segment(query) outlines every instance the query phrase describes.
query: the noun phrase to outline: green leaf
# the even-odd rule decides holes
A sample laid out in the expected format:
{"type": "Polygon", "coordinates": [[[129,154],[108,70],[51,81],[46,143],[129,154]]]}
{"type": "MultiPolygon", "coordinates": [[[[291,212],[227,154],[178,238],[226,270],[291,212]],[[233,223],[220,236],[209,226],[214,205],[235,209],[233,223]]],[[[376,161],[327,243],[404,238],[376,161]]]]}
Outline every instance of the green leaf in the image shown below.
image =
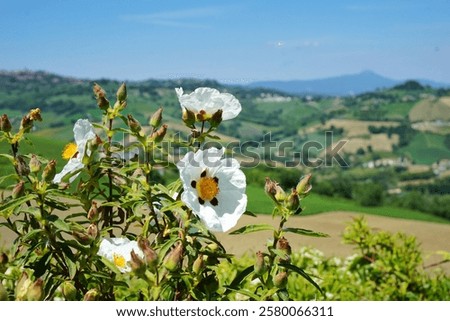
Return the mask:
{"type": "Polygon", "coordinates": [[[289,228],[283,228],[283,231],[303,235],[315,237],[329,237],[329,235],[325,233],[319,232],[317,232],[310,230],[299,228],[293,228],[287,227],[289,228]]]}
{"type": "Polygon", "coordinates": [[[48,272],[48,266],[49,266],[52,255],[52,252],[48,252],[42,256],[32,267],[34,271],[34,275],[37,279],[38,278],[43,275],[47,270],[48,272]]]}
{"type": "Polygon", "coordinates": [[[252,212],[247,210],[248,211],[246,211],[242,214],[254,217],[257,217],[257,215],[252,212]]]}
{"type": "Polygon", "coordinates": [[[236,289],[230,288],[225,286],[226,289],[232,291],[232,292],[236,292],[241,294],[247,296],[256,301],[261,301],[261,298],[255,294],[248,290],[244,289],[236,289]]]}
{"type": "Polygon", "coordinates": [[[3,182],[9,179],[17,179],[18,175],[17,177],[17,174],[14,173],[14,174],[7,175],[2,177],[0,177],[0,185],[3,185],[3,182]]]}
{"type": "Polygon", "coordinates": [[[30,194],[23,196],[16,199],[12,199],[9,201],[2,204],[1,203],[0,210],[0,215],[6,218],[8,218],[11,213],[6,213],[9,211],[17,207],[18,207],[24,203],[32,200],[36,197],[35,196],[31,194],[30,194]]]}
{"type": "Polygon", "coordinates": [[[256,224],[254,225],[248,225],[241,228],[230,233],[232,235],[242,234],[246,234],[259,231],[267,230],[274,231],[274,227],[272,225],[266,224],[256,224]]]}
{"type": "Polygon", "coordinates": [[[221,140],[221,138],[220,137],[216,135],[212,135],[209,134],[205,136],[207,137],[214,140],[221,140]]]}
{"type": "Polygon", "coordinates": [[[71,228],[70,225],[61,219],[56,217],[56,220],[55,217],[54,219],[55,215],[52,215],[48,217],[49,221],[51,221],[55,227],[61,231],[67,232],[71,232],[71,228]]]}
{"type": "Polygon", "coordinates": [[[279,266],[285,267],[285,268],[293,271],[299,274],[315,287],[318,289],[321,294],[324,294],[322,290],[318,284],[303,270],[296,266],[291,264],[285,263],[280,263],[279,266]]]}
{"type": "Polygon", "coordinates": [[[2,157],[6,158],[11,161],[12,164],[14,164],[14,157],[12,155],[6,154],[0,154],[0,157],[2,157]]]}
{"type": "Polygon", "coordinates": [[[230,293],[228,292],[232,290],[230,289],[236,289],[239,284],[251,273],[254,271],[254,265],[251,265],[242,271],[238,273],[231,283],[227,288],[227,290],[225,294],[230,293]]]}
{"type": "Polygon", "coordinates": [[[44,201],[44,203],[54,209],[59,209],[57,210],[65,211],[69,209],[70,207],[65,203],[54,199],[48,198],[47,197],[44,201]]]}

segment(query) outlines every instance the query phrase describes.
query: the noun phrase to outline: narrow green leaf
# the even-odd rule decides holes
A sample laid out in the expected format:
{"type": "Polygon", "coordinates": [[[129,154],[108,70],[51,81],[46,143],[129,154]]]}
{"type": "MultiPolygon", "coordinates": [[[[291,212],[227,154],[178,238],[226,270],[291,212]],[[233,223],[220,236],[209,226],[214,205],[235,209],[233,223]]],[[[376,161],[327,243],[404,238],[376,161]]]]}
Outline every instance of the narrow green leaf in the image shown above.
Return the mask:
{"type": "Polygon", "coordinates": [[[59,218],[53,221],[52,220],[53,225],[58,229],[65,232],[71,232],[71,228],[69,224],[59,218]]]}
{"type": "Polygon", "coordinates": [[[65,203],[54,199],[48,198],[47,197],[44,201],[44,203],[52,208],[64,211],[68,210],[70,207],[65,203]]]}
{"type": "Polygon", "coordinates": [[[254,267],[255,266],[251,265],[236,275],[236,276],[228,287],[226,292],[228,292],[228,294],[231,289],[236,289],[239,284],[251,273],[254,271],[254,267]]]}
{"type": "Polygon", "coordinates": [[[261,298],[255,294],[245,289],[238,289],[230,288],[225,286],[226,289],[231,291],[234,292],[239,293],[243,295],[247,296],[252,299],[256,301],[261,301],[261,298]]]}
{"type": "Polygon", "coordinates": [[[323,294],[323,292],[319,285],[303,270],[296,266],[291,264],[285,263],[280,263],[279,265],[295,272],[299,274],[309,282],[315,287],[318,289],[321,294],[323,294]]]}
{"type": "Polygon", "coordinates": [[[6,158],[11,161],[12,164],[14,164],[14,157],[12,155],[6,154],[0,154],[0,157],[2,157],[6,158]]]}
{"type": "Polygon", "coordinates": [[[242,234],[246,234],[259,231],[268,230],[273,231],[274,229],[274,227],[268,224],[256,224],[254,225],[248,225],[241,228],[230,233],[232,235],[242,234]]]}
{"type": "Polygon", "coordinates": [[[257,217],[257,215],[252,212],[247,210],[248,211],[246,211],[242,214],[254,217],[257,217]]]}
{"type": "Polygon", "coordinates": [[[11,199],[11,200],[0,205],[0,215],[5,217],[5,218],[9,217],[10,213],[6,213],[9,211],[21,205],[26,202],[33,200],[35,196],[31,194],[30,194],[23,196],[16,199],[11,199]]]}
{"type": "Polygon", "coordinates": [[[299,228],[294,228],[286,227],[288,228],[284,228],[283,231],[307,236],[318,237],[329,237],[329,235],[325,233],[319,232],[317,232],[310,230],[299,228]]]}

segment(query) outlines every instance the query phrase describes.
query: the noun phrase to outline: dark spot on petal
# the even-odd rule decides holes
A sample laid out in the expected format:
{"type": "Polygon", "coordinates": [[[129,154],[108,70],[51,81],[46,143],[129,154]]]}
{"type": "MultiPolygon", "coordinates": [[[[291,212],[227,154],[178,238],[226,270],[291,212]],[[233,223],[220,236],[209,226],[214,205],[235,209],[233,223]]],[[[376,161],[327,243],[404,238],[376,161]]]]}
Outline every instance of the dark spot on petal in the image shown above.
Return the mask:
{"type": "Polygon", "coordinates": [[[202,205],[206,202],[204,200],[199,197],[198,196],[198,200],[201,205],[202,205]]]}
{"type": "Polygon", "coordinates": [[[210,202],[213,206],[217,206],[218,204],[218,200],[215,196],[214,198],[210,200],[210,202]]]}
{"type": "Polygon", "coordinates": [[[214,177],[213,179],[218,185],[219,179],[218,177],[214,177]]]}
{"type": "Polygon", "coordinates": [[[201,174],[200,176],[203,177],[205,177],[207,173],[206,172],[206,168],[201,174]]]}
{"type": "Polygon", "coordinates": [[[191,182],[191,186],[194,188],[196,188],[196,181],[194,180],[192,181],[191,182]]]}

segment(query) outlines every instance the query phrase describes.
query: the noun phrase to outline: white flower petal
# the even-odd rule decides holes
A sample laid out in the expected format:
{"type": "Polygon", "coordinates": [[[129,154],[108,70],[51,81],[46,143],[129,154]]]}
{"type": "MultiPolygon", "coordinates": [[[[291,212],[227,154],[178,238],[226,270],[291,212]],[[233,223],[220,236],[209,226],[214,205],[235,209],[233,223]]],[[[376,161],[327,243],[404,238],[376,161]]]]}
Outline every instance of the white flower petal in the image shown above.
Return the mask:
{"type": "MultiPolygon", "coordinates": [[[[82,160],[84,156],[87,142],[95,137],[95,133],[92,124],[88,120],[84,119],[79,119],[75,124],[73,129],[75,142],[77,146],[77,155],[75,158],[71,158],[60,173],[56,174],[53,182],[57,184],[61,182],[62,180],[67,174],[72,173],[84,167],[82,160]]],[[[70,177],[69,182],[73,182],[77,178],[79,174],[77,174],[70,177]]],[[[90,156],[90,152],[89,150],[85,152],[90,156]]]]}
{"type": "Polygon", "coordinates": [[[221,93],[216,89],[205,87],[196,88],[191,94],[184,94],[182,88],[175,88],[181,107],[190,110],[195,113],[199,113],[203,109],[207,114],[212,115],[220,109],[223,111],[222,120],[228,120],[236,117],[241,112],[242,108],[240,102],[232,94],[226,93],[221,93]]]}
{"type": "MultiPolygon", "coordinates": [[[[73,158],[68,161],[68,162],[63,168],[61,172],[55,175],[54,179],[53,180],[54,183],[59,184],[62,180],[67,174],[72,173],[83,168],[84,166],[78,158],[73,158]]],[[[69,182],[71,183],[72,182],[78,177],[79,173],[77,173],[69,178],[69,182]]]]}
{"type": "Polygon", "coordinates": [[[134,251],[139,257],[144,258],[144,255],[142,251],[139,247],[136,241],[131,241],[126,238],[104,238],[101,242],[97,254],[106,258],[114,263],[114,256],[118,255],[123,257],[126,263],[125,267],[117,267],[122,273],[131,271],[129,264],[131,260],[131,252],[134,251]]]}
{"type": "Polygon", "coordinates": [[[233,159],[219,159],[224,154],[224,149],[211,148],[205,151],[200,150],[195,153],[189,152],[177,165],[183,185],[184,190],[181,196],[182,201],[192,210],[211,231],[217,231],[224,232],[235,226],[240,217],[245,211],[247,203],[247,196],[245,195],[246,183],[245,175],[240,169],[239,163],[233,159]],[[200,205],[198,190],[191,185],[192,181],[199,182],[201,173],[205,170],[208,177],[217,177],[219,192],[215,197],[218,201],[218,205],[212,205],[210,201],[206,200],[200,205]]]}
{"type": "MultiPolygon", "coordinates": [[[[84,156],[87,142],[92,139],[95,138],[95,133],[92,125],[88,120],[84,119],[79,119],[75,124],[73,130],[74,134],[74,138],[77,145],[78,154],[77,156],[81,161],[84,156]]],[[[90,155],[90,151],[86,154],[90,155]]]]}

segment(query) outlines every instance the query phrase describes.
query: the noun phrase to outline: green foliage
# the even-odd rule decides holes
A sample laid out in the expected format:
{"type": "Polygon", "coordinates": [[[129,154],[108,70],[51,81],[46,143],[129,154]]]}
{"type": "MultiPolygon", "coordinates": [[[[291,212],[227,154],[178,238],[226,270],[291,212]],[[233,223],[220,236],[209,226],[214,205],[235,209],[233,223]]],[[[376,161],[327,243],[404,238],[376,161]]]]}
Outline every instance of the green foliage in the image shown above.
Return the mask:
{"type": "MultiPolygon", "coordinates": [[[[384,231],[375,232],[370,229],[364,218],[360,217],[348,225],[343,236],[344,242],[355,245],[355,253],[345,258],[333,257],[325,257],[323,253],[315,249],[309,248],[302,248],[291,255],[291,264],[309,273],[322,290],[322,294],[318,293],[313,285],[300,275],[293,275],[289,279],[286,287],[293,300],[305,301],[310,300],[359,301],[391,301],[410,300],[414,301],[431,300],[445,301],[450,299],[450,278],[438,266],[433,269],[424,267],[421,250],[415,238],[402,233],[391,234],[384,231]]],[[[219,270],[219,281],[226,282],[243,271],[252,262],[253,258],[245,257],[221,263],[219,270]]],[[[259,279],[248,277],[245,284],[246,291],[236,294],[235,299],[248,300],[253,298],[249,295],[244,294],[256,292],[261,285],[259,279]]],[[[444,253],[442,263],[448,262],[448,253],[444,253]]]]}
{"type": "Polygon", "coordinates": [[[360,205],[365,206],[379,206],[383,204],[384,194],[384,189],[381,184],[371,183],[359,183],[353,188],[354,198],[360,205]]]}

